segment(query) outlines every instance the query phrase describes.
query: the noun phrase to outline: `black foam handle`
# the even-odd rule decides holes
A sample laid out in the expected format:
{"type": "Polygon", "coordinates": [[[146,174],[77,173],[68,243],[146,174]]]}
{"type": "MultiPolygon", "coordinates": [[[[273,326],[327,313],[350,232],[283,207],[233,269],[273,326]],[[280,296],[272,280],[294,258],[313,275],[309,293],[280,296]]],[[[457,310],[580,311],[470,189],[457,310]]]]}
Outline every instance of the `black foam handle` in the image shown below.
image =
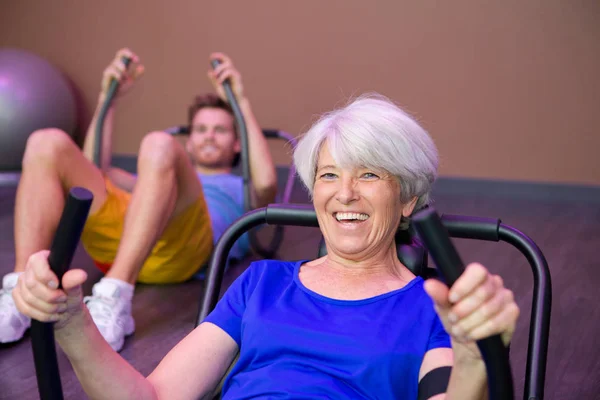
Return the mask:
{"type": "MultiPolygon", "coordinates": [[[[64,209],[51,246],[48,262],[53,272],[57,275],[60,285],[63,276],[69,267],[76,249],[92,203],[93,197],[92,193],[86,189],[80,187],[76,187],[71,189],[66,201],[64,209]]],[[[32,320],[31,329],[31,339],[40,399],[45,400],[62,400],[63,396],[54,338],[53,324],[32,320]]]]}
{"type": "MultiPolygon", "coordinates": [[[[97,167],[101,167],[103,127],[107,112],[117,92],[120,82],[116,79],[112,78],[109,84],[104,102],[100,110],[96,124],[96,128],[94,144],[94,150],[93,159],[94,163],[97,167]]],[[[131,61],[130,57],[125,56],[121,58],[126,68],[130,65],[131,61]]]]}
{"type": "MultiPolygon", "coordinates": [[[[450,238],[448,233],[435,209],[430,206],[412,217],[412,222],[447,285],[451,287],[464,271],[464,264],[450,238]]],[[[476,342],[482,354],[486,367],[488,379],[489,400],[514,400],[514,394],[512,372],[509,361],[508,352],[499,334],[476,342]]]]}

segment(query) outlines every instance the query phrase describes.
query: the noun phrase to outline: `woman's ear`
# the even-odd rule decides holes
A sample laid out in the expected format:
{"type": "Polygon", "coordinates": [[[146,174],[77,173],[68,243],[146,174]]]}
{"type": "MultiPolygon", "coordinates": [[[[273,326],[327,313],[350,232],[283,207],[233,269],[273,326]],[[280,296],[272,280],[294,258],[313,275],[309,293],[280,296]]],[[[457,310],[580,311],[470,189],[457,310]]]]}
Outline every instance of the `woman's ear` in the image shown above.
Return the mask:
{"type": "Polygon", "coordinates": [[[418,197],[415,196],[407,203],[403,206],[402,215],[406,218],[410,217],[411,216],[414,209],[417,201],[418,201],[418,197]]]}

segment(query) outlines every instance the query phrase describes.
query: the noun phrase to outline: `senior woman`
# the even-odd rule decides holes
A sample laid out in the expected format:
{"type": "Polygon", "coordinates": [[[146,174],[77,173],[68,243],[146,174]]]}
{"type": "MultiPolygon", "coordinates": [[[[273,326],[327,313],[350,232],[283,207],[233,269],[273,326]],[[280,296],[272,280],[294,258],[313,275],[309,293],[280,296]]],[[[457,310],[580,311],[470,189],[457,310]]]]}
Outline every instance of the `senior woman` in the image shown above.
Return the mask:
{"type": "Polygon", "coordinates": [[[63,275],[63,290],[57,289],[57,279],[47,265],[47,251],[33,255],[13,294],[20,311],[41,321],[55,321],[55,338],[69,358],[87,394],[94,399],[192,399],[209,397],[239,351],[239,359],[224,383],[224,399],[258,398],[401,399],[478,399],[486,397],[486,371],[475,340],[500,333],[507,345],[514,330],[519,310],[501,279],[477,264],[471,264],[450,291],[439,281],[416,278],[397,258],[393,236],[400,225],[405,227],[413,210],[427,204],[437,168],[437,151],[429,135],[415,120],[387,99],[379,96],[365,96],[336,111],[326,114],[305,134],[295,150],[294,161],[301,178],[310,192],[329,254],[313,261],[290,262],[266,260],[253,263],[230,287],[211,314],[164,358],[146,379],[110,348],[97,330],[83,304],[80,287],[87,277],[82,270],[72,270],[63,275]]]}

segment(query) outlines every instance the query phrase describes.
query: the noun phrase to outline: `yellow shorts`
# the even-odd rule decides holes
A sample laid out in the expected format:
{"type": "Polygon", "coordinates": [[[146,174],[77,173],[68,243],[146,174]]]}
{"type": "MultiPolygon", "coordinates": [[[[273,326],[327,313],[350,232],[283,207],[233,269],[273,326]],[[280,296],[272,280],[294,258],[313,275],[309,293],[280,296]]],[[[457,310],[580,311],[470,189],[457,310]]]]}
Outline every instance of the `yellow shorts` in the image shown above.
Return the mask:
{"type": "MultiPolygon", "coordinates": [[[[138,277],[138,282],[153,284],[165,284],[182,282],[191,278],[208,260],[213,248],[213,238],[210,218],[204,197],[200,196],[198,200],[181,213],[170,220],[162,235],[157,241],[149,256],[144,263],[138,277]]],[[[88,217],[81,238],[83,246],[99,268],[105,273],[110,269],[115,258],[123,230],[125,215],[130,202],[131,194],[117,187],[110,180],[105,179],[107,194],[107,199],[100,209],[88,217]]]]}

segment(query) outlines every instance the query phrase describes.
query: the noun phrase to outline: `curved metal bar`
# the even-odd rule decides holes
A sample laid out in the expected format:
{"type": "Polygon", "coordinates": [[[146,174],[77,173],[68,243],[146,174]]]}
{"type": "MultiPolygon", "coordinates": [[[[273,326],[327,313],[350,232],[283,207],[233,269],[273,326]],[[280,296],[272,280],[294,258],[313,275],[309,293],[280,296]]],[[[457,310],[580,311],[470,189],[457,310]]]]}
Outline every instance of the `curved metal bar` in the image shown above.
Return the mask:
{"type": "Polygon", "coordinates": [[[524,393],[524,400],[543,400],[550,324],[552,296],[550,271],[546,259],[537,244],[525,234],[510,226],[501,224],[499,228],[499,239],[510,244],[519,250],[527,259],[532,268],[534,285],[530,321],[529,336],[524,393]]]}
{"type": "Polygon", "coordinates": [[[266,222],[266,208],[260,208],[247,213],[232,224],[223,234],[217,243],[208,266],[208,270],[205,288],[196,322],[196,327],[213,310],[218,301],[225,268],[229,252],[236,241],[243,233],[257,226],[266,222]]]}

